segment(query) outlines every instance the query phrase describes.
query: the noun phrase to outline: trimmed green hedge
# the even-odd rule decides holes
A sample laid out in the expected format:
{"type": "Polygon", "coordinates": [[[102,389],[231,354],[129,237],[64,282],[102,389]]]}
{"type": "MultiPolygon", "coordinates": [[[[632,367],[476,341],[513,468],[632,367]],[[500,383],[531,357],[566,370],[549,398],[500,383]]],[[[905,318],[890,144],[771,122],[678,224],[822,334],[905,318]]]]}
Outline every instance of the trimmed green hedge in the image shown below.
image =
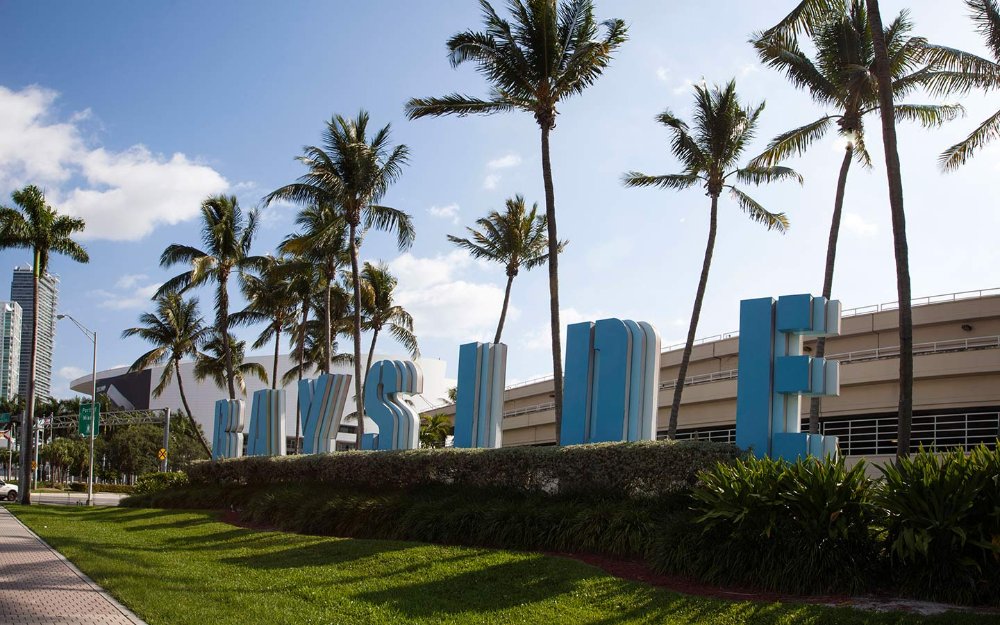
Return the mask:
{"type": "Polygon", "coordinates": [[[185,487],[189,484],[188,476],[182,472],[154,472],[140,475],[137,479],[134,489],[134,493],[139,494],[149,493],[169,489],[173,489],[185,487]]]}
{"type": "Polygon", "coordinates": [[[656,496],[688,490],[696,483],[698,473],[721,462],[730,462],[740,455],[734,445],[701,441],[656,442],[610,443],[561,447],[516,447],[496,449],[426,449],[402,451],[354,451],[315,455],[278,457],[251,457],[193,464],[187,471],[192,485],[258,485],[279,483],[318,482],[370,492],[440,485],[474,488],[494,488],[524,493],[570,494],[575,493],[639,496],[656,496]]]}
{"type": "MultiPolygon", "coordinates": [[[[93,483],[93,492],[98,493],[107,493],[130,494],[133,492],[133,486],[126,484],[105,484],[93,483]]],[[[87,492],[87,484],[84,482],[73,482],[69,484],[69,490],[73,492],[87,492]]]]}

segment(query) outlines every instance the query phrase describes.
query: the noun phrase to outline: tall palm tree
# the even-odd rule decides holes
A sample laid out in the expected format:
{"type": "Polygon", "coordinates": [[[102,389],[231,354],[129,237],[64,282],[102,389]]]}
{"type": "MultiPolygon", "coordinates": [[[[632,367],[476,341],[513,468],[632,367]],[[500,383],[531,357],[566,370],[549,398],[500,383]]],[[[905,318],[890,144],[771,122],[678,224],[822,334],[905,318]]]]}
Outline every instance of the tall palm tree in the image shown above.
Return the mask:
{"type": "Polygon", "coordinates": [[[307,205],[327,206],[335,210],[347,223],[354,307],[354,326],[353,330],[356,402],[358,409],[357,447],[360,448],[364,432],[364,417],[361,373],[361,297],[359,256],[362,230],[374,229],[396,233],[398,247],[401,251],[411,247],[415,235],[410,215],[401,210],[379,204],[392,184],[401,176],[410,151],[403,144],[392,146],[389,124],[368,136],[369,114],[362,110],[354,120],[337,115],[329,121],[323,135],[322,147],[310,146],[304,147],[304,155],[298,158],[309,170],[298,181],[275,190],[265,198],[265,204],[280,199],[307,205]]]}
{"type": "Polygon", "coordinates": [[[199,382],[210,378],[220,390],[230,383],[239,389],[241,395],[246,396],[246,378],[252,376],[267,384],[268,378],[266,368],[259,363],[249,362],[244,362],[246,342],[229,335],[228,348],[224,347],[221,338],[218,334],[214,334],[205,344],[204,349],[195,363],[194,370],[195,377],[199,382]],[[229,366],[232,366],[232,377],[229,376],[229,366]]]}
{"type": "MultiPolygon", "coordinates": [[[[250,255],[251,246],[257,227],[257,211],[253,210],[248,214],[244,213],[235,196],[218,195],[207,198],[201,205],[202,230],[201,234],[204,250],[191,246],[171,243],[162,253],[160,263],[161,267],[169,267],[179,263],[190,265],[191,269],[169,280],[160,287],[156,296],[173,291],[181,292],[191,288],[211,283],[216,285],[216,316],[215,333],[220,336],[229,336],[229,305],[228,282],[234,271],[241,280],[246,271],[253,269],[261,270],[265,263],[264,258],[250,255]]],[[[225,384],[220,386],[228,389],[230,399],[236,399],[233,357],[228,342],[219,342],[224,370],[225,384]]]]}
{"type": "MultiPolygon", "coordinates": [[[[772,141],[765,152],[750,163],[757,165],[773,165],[792,155],[801,155],[835,125],[840,136],[846,140],[844,156],[839,171],[828,242],[822,292],[822,297],[831,298],[836,255],[848,172],[855,158],[862,166],[871,167],[871,159],[865,146],[864,117],[879,110],[879,97],[875,74],[874,50],[864,0],[852,0],[845,6],[826,12],[809,32],[815,51],[815,61],[803,51],[795,35],[759,33],[751,41],[763,63],[784,73],[792,84],[808,91],[815,101],[831,110],[815,121],[781,134],[772,141]]],[[[933,85],[940,75],[928,60],[926,40],[910,36],[912,26],[904,10],[885,30],[885,37],[892,63],[892,87],[896,96],[902,98],[919,88],[933,85]]],[[[961,105],[895,104],[895,113],[902,119],[916,121],[927,127],[937,126],[963,113],[961,105]]],[[[810,432],[818,434],[821,398],[813,397],[810,406],[810,432]]],[[[823,357],[825,353],[825,338],[818,338],[814,356],[823,357]]]]}
{"type": "MultiPolygon", "coordinates": [[[[494,341],[499,344],[508,309],[513,281],[521,269],[530,270],[545,263],[549,259],[546,215],[538,215],[536,202],[528,212],[522,194],[506,200],[506,210],[502,213],[494,211],[476,221],[478,228],[466,227],[471,239],[448,234],[448,239],[457,246],[468,251],[473,258],[489,260],[505,266],[507,279],[504,299],[494,341]]],[[[563,241],[557,245],[557,251],[561,253],[567,243],[563,241]]]]}
{"type": "MultiPolygon", "coordinates": [[[[987,47],[994,61],[964,52],[959,52],[940,46],[931,46],[935,59],[945,65],[952,73],[936,87],[935,91],[948,90],[966,91],[974,87],[988,90],[1000,87],[1000,7],[995,0],[964,0],[970,10],[977,32],[985,39],[987,47]]],[[[944,151],[940,157],[940,164],[945,171],[953,171],[971,159],[977,150],[1000,137],[1000,109],[984,121],[964,139],[944,151]]]]}
{"type": "Polygon", "coordinates": [[[425,447],[444,447],[448,435],[452,435],[454,431],[454,427],[451,422],[451,418],[446,414],[437,414],[421,417],[420,430],[419,436],[421,444],[425,447]]]}
{"type": "Polygon", "coordinates": [[[327,362],[321,368],[322,372],[329,373],[333,339],[333,320],[330,316],[332,291],[336,288],[338,273],[343,265],[350,261],[350,254],[348,238],[348,225],[343,215],[332,203],[310,205],[299,212],[295,222],[302,230],[298,233],[289,235],[278,248],[281,252],[294,255],[302,262],[311,263],[320,268],[324,279],[325,306],[326,316],[324,328],[327,362]]]}
{"type": "Polygon", "coordinates": [[[555,126],[558,106],[565,99],[581,93],[598,79],[610,63],[615,52],[627,39],[627,27],[621,19],[613,19],[597,23],[592,0],[508,0],[512,21],[501,18],[488,0],[480,0],[485,30],[460,32],[447,41],[450,62],[455,67],[471,60],[492,86],[486,100],[457,93],[441,97],[411,99],[405,106],[410,119],[428,116],[487,114],[515,111],[529,112],[539,126],[541,134],[541,153],[549,247],[550,319],[557,442],[561,428],[563,383],[559,311],[558,242],[554,193],[550,156],[549,134],[555,126]]]}
{"type": "Polygon", "coordinates": [[[653,187],[676,190],[702,186],[711,200],[709,234],[701,273],[672,402],[668,433],[669,438],[675,438],[681,399],[698,323],[715,245],[719,196],[727,188],[740,209],[754,221],[783,234],[790,224],[784,213],[772,213],[734,185],[733,181],[757,185],[787,179],[802,181],[801,176],[792,169],[776,165],[749,165],[741,168],[738,161],[753,136],[764,105],[743,107],[737,95],[734,80],[723,87],[695,86],[695,124],[693,129],[669,111],[660,114],[657,119],[672,134],[671,151],[684,167],[682,173],[663,175],[650,175],[634,171],[624,174],[623,181],[626,187],[653,187]]]}
{"type": "Polygon", "coordinates": [[[231,315],[230,320],[233,325],[251,325],[261,323],[266,324],[252,345],[255,350],[261,348],[273,339],[274,349],[271,379],[272,389],[277,389],[278,381],[278,363],[280,352],[282,330],[290,330],[294,324],[299,303],[288,267],[289,260],[267,256],[264,270],[258,275],[246,274],[241,288],[248,301],[247,308],[231,315]]]}
{"type": "MultiPolygon", "coordinates": [[[[30,185],[12,193],[11,197],[17,208],[0,207],[0,249],[31,249],[33,254],[32,334],[28,367],[27,395],[21,425],[21,442],[22,458],[32,457],[35,408],[35,401],[39,281],[47,272],[50,253],[62,254],[80,263],[90,262],[87,251],[71,237],[75,234],[84,230],[85,224],[82,219],[58,214],[46,201],[43,192],[36,186],[30,185]]],[[[20,467],[20,485],[29,485],[31,474],[30,462],[21,462],[20,467]]],[[[20,503],[30,505],[30,488],[24,486],[18,490],[20,503]]]]}
{"type": "MultiPolygon", "coordinates": [[[[366,262],[361,274],[363,328],[372,333],[366,367],[371,367],[378,338],[383,329],[388,328],[389,333],[401,344],[414,359],[419,358],[419,350],[417,338],[413,331],[413,319],[409,312],[394,302],[394,291],[398,283],[397,278],[392,275],[387,265],[383,263],[374,264],[366,262]]],[[[362,398],[366,388],[366,382],[362,389],[362,398]]]]}
{"type": "Polygon", "coordinates": [[[211,458],[211,450],[201,431],[197,426],[185,393],[180,367],[181,361],[187,357],[196,358],[200,356],[200,348],[210,337],[211,329],[206,326],[198,310],[198,298],[184,299],[180,294],[171,292],[156,297],[156,312],[147,312],[140,315],[140,326],[129,328],[122,332],[122,338],[137,336],[154,345],[154,348],[138,357],[130,367],[129,372],[136,372],[166,363],[157,385],[152,391],[153,397],[159,397],[172,380],[175,373],[182,403],[188,418],[206,452],[211,458]]]}

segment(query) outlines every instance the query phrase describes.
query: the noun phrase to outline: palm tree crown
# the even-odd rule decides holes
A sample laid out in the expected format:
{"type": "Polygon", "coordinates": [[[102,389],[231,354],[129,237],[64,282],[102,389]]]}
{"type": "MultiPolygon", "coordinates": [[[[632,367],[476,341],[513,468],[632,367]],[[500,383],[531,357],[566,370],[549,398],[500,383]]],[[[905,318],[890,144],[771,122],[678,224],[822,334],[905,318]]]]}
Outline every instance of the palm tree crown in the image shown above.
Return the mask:
{"type": "Polygon", "coordinates": [[[370,349],[369,360],[374,352],[377,335],[387,327],[391,335],[405,348],[412,358],[418,358],[420,354],[416,336],[413,331],[413,318],[403,307],[395,303],[394,296],[398,281],[392,274],[386,264],[366,262],[362,271],[362,312],[365,329],[373,333],[370,349]]]}
{"type": "MultiPolygon", "coordinates": [[[[250,255],[251,246],[257,227],[257,210],[245,214],[235,196],[218,195],[207,198],[201,208],[203,250],[192,246],[171,243],[161,254],[160,266],[167,267],[180,263],[190,265],[191,269],[170,279],[159,288],[157,296],[167,292],[180,291],[210,283],[216,283],[216,333],[225,337],[229,332],[229,307],[228,280],[234,271],[240,279],[251,269],[262,270],[265,264],[264,258],[250,255]]],[[[235,399],[234,369],[228,343],[219,344],[224,364],[226,385],[231,399],[235,399]]]]}
{"type": "Polygon", "coordinates": [[[194,371],[195,377],[199,382],[210,378],[220,389],[225,387],[227,383],[227,375],[226,353],[230,354],[233,373],[232,380],[242,395],[246,396],[246,377],[253,376],[267,384],[268,376],[265,367],[259,363],[251,362],[244,362],[246,342],[229,335],[228,351],[223,345],[218,334],[214,334],[205,345],[203,352],[195,363],[194,371]]]}
{"type": "MultiPolygon", "coordinates": [[[[457,246],[468,251],[473,258],[495,262],[504,266],[508,278],[504,301],[494,341],[499,344],[508,307],[512,282],[522,268],[529,270],[544,264],[548,259],[547,221],[545,215],[539,215],[537,202],[528,212],[523,195],[517,195],[506,200],[504,212],[491,211],[488,215],[475,221],[478,228],[467,227],[469,238],[448,235],[448,240],[457,246]]],[[[563,250],[567,242],[563,241],[558,246],[559,253],[563,250]]]]}

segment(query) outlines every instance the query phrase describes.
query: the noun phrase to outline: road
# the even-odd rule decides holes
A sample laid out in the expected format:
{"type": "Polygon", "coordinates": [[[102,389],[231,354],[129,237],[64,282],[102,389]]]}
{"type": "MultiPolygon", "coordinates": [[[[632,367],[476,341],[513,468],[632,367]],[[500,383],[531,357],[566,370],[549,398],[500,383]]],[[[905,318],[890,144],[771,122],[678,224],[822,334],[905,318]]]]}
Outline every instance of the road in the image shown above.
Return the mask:
{"type": "MultiPolygon", "coordinates": [[[[48,492],[42,493],[32,493],[32,503],[68,505],[85,505],[87,496],[86,493],[69,492],[57,493],[48,492]]],[[[126,495],[114,493],[94,493],[94,504],[98,506],[117,506],[126,495]]]]}

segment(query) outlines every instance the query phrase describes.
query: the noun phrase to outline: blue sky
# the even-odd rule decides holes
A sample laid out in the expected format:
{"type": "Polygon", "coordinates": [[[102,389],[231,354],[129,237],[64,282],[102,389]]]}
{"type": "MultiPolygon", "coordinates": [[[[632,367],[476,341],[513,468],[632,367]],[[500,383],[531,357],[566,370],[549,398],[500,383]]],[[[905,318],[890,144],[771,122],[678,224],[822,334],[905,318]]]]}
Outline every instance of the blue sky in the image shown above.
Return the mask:
{"type": "MultiPolygon", "coordinates": [[[[197,205],[207,193],[234,192],[247,208],[303,171],[293,158],[305,144],[317,143],[325,120],[335,113],[352,115],[364,106],[377,124],[392,123],[396,140],[412,148],[411,164],[385,201],[414,215],[417,244],[401,257],[389,236],[374,233],[365,241],[364,259],[388,261],[400,277],[400,299],[414,314],[424,356],[446,359],[453,375],[460,343],[492,336],[502,295],[503,271],[459,255],[444,239],[517,192],[542,203],[538,129],[527,114],[407,122],[402,113],[407,98],[459,91],[482,95],[487,87],[471,66],[453,70],[446,61],[444,43],[451,34],[479,24],[478,6],[470,0],[277,3],[242,1],[147,3],[0,2],[0,198],[29,181],[44,186],[54,205],[87,218],[86,242],[93,261],[84,267],[55,256],[50,269],[62,277],[60,307],[101,333],[100,368],[127,364],[147,348],[140,341],[118,339],[122,329],[133,324],[158,284],[178,271],[158,268],[159,254],[168,242],[197,243],[197,205]]],[[[561,260],[563,323],[614,316],[652,322],[667,345],[683,340],[706,238],[708,200],[700,191],[624,190],[619,181],[623,171],[669,173],[678,169],[667,149],[667,133],[652,120],[664,108],[689,118],[692,82],[734,79],[747,102],[768,101],[754,152],[780,131],[817,119],[823,111],[756,60],[746,39],[787,12],[793,2],[739,2],[716,0],[684,5],[651,0],[597,1],[599,18],[622,17],[630,26],[630,40],[594,88],[562,105],[552,149],[560,237],[571,241],[561,260]]],[[[970,165],[949,176],[936,171],[935,156],[1000,106],[1000,98],[975,94],[961,99],[969,116],[935,131],[900,126],[914,296],[1000,286],[995,180],[1000,172],[1000,145],[983,151],[970,165]]],[[[840,147],[833,135],[792,164],[807,182],[749,190],[769,209],[787,211],[793,228],[783,237],[752,223],[726,198],[721,203],[719,236],[699,337],[737,329],[739,299],[819,290],[840,147]]],[[[875,169],[854,168],[849,179],[835,289],[845,308],[895,300],[895,278],[878,119],[869,118],[866,126],[875,169]]],[[[544,269],[519,276],[504,340],[510,345],[509,380],[548,374],[547,281],[544,269]]],[[[885,19],[909,5],[917,34],[941,43],[984,53],[961,1],[882,2],[885,19]]],[[[60,326],[55,357],[54,393],[66,395],[68,379],[89,368],[89,344],[74,327],[60,326]]],[[[267,253],[292,229],[294,207],[267,208],[256,251],[267,253]]],[[[29,258],[20,251],[0,251],[3,272],[29,258]]],[[[202,294],[206,317],[211,294],[202,294]]]]}

